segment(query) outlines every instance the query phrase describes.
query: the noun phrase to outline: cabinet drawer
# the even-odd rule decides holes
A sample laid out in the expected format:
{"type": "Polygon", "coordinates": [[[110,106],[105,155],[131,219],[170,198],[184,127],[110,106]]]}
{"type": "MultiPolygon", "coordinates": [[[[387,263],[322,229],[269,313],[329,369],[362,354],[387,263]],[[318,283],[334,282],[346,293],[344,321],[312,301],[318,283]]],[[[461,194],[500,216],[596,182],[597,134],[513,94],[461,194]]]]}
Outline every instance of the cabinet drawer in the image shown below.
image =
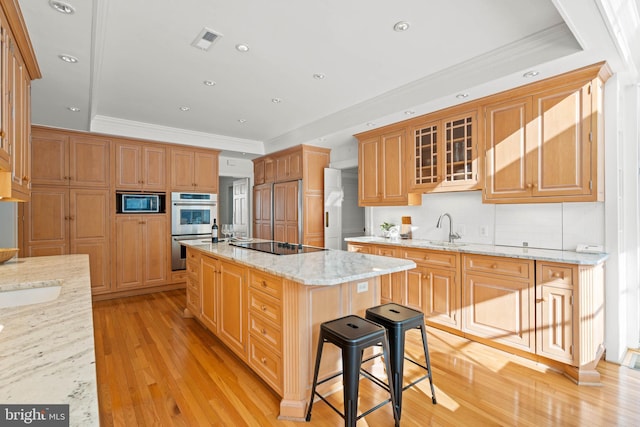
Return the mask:
{"type": "Polygon", "coordinates": [[[250,278],[250,286],[255,289],[258,289],[263,292],[279,300],[281,299],[282,295],[282,280],[275,276],[265,273],[261,272],[251,271],[250,278]]]}
{"type": "Polygon", "coordinates": [[[261,317],[252,312],[250,314],[249,326],[250,334],[259,338],[267,344],[275,351],[279,354],[281,353],[282,335],[281,328],[277,327],[261,318],[261,317]]]}
{"type": "Polygon", "coordinates": [[[537,264],[537,284],[547,284],[564,285],[569,286],[573,285],[573,269],[569,266],[559,264],[542,262],[538,261],[537,264]]]}
{"type": "Polygon", "coordinates": [[[397,257],[397,252],[398,252],[395,248],[385,247],[376,247],[375,250],[375,254],[378,255],[390,257],[397,257]]]}
{"type": "Polygon", "coordinates": [[[278,325],[281,325],[282,320],[281,305],[279,301],[274,298],[264,294],[262,292],[258,292],[251,290],[249,294],[249,304],[250,310],[260,316],[273,322],[278,325]]]}
{"type": "Polygon", "coordinates": [[[520,260],[508,258],[474,255],[464,255],[464,267],[466,271],[469,271],[516,277],[524,279],[528,279],[531,275],[533,267],[533,261],[525,260],[520,260]]]}
{"type": "Polygon", "coordinates": [[[283,367],[281,357],[274,353],[269,347],[264,345],[258,340],[251,336],[249,338],[249,364],[269,385],[273,387],[276,392],[281,393],[282,391],[282,381],[283,377],[282,372],[283,367]]]}
{"type": "Polygon", "coordinates": [[[403,258],[422,264],[428,264],[430,265],[448,268],[457,268],[459,254],[445,251],[434,251],[414,249],[406,249],[403,254],[403,258]]]}
{"type": "Polygon", "coordinates": [[[198,260],[187,259],[186,265],[186,269],[187,275],[195,274],[196,276],[199,272],[200,268],[200,262],[199,258],[198,260]]]}
{"type": "Polygon", "coordinates": [[[196,261],[199,262],[200,256],[200,254],[195,250],[189,250],[188,248],[186,256],[187,262],[190,260],[196,261]]]}
{"type": "Polygon", "coordinates": [[[354,252],[366,254],[370,254],[371,250],[369,246],[353,244],[349,243],[348,246],[348,251],[350,252],[354,252]]]}

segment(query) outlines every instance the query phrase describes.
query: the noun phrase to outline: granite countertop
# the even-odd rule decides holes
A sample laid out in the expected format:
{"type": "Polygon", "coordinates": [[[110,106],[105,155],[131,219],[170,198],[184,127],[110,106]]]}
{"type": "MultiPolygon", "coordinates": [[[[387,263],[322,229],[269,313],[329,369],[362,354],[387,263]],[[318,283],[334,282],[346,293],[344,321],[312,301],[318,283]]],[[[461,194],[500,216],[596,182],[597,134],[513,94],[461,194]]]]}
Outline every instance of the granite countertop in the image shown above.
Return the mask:
{"type": "Polygon", "coordinates": [[[387,238],[372,236],[364,236],[360,237],[346,238],[345,241],[353,243],[363,243],[387,245],[409,248],[418,248],[495,256],[526,259],[550,261],[564,263],[584,265],[596,265],[605,261],[609,255],[605,253],[581,253],[573,251],[568,251],[519,247],[466,243],[462,242],[462,246],[443,246],[435,244],[428,240],[410,239],[404,239],[394,240],[387,238]]]}
{"type": "Polygon", "coordinates": [[[213,244],[200,240],[179,241],[182,245],[196,249],[206,254],[227,259],[306,285],[332,285],[379,276],[385,274],[413,269],[417,266],[413,261],[374,255],[362,254],[337,250],[328,250],[302,254],[280,255],[275,255],[237,247],[224,242],[213,244]]]}
{"type": "Polygon", "coordinates": [[[30,283],[62,280],[60,295],[55,300],[43,303],[0,309],[0,404],[69,404],[70,426],[98,426],[99,422],[89,262],[88,255],[64,255],[43,257],[15,258],[0,266],[0,292],[30,287],[30,283]]]}

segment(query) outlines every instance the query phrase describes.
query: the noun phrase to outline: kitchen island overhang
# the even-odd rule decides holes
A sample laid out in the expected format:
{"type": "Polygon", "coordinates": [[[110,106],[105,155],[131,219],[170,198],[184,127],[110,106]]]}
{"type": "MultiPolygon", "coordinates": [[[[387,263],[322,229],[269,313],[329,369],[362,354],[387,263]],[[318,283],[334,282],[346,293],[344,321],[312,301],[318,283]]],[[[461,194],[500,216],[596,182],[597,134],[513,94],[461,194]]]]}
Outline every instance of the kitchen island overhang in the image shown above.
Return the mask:
{"type": "MultiPolygon", "coordinates": [[[[186,314],[191,315],[219,338],[281,397],[279,418],[304,421],[310,392],[320,323],[350,314],[365,315],[365,309],[381,304],[380,276],[412,269],[416,266],[414,261],[335,250],[282,256],[268,254],[235,247],[224,243],[213,244],[197,240],[180,242],[187,247],[188,278],[186,314]],[[190,293],[197,293],[190,298],[190,293]]],[[[340,355],[336,348],[323,354],[323,363],[320,375],[327,375],[340,369],[340,355]]]]}

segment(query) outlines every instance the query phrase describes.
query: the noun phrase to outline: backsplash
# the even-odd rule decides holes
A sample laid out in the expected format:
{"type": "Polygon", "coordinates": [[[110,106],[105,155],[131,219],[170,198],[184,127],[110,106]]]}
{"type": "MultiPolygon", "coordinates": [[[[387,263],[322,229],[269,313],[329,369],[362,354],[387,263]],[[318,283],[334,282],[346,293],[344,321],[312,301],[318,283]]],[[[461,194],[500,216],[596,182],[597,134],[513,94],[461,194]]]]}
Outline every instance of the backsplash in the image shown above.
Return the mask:
{"type": "Polygon", "coordinates": [[[380,224],[386,221],[399,225],[402,216],[411,216],[413,239],[446,240],[449,228],[448,218],[444,218],[441,230],[435,227],[440,215],[447,212],[452,216],[454,223],[454,231],[460,233],[462,242],[514,246],[523,246],[525,241],[529,247],[552,249],[575,250],[577,244],[604,245],[604,202],[581,203],[499,204],[483,204],[480,191],[432,194],[423,194],[421,206],[395,207],[378,207],[367,209],[366,226],[368,235],[381,235],[380,224]]]}

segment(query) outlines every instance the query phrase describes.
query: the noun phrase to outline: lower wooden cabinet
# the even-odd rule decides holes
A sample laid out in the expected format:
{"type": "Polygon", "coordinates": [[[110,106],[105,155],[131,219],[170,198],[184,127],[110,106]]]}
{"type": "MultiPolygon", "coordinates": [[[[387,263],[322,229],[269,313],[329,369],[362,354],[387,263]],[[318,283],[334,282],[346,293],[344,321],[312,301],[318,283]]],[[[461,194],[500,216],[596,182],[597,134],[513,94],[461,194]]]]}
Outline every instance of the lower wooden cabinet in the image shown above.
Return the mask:
{"type": "Polygon", "coordinates": [[[186,280],[187,308],[192,316],[199,316],[204,315],[204,311],[202,308],[202,299],[201,287],[200,274],[203,269],[201,265],[201,257],[199,253],[193,251],[187,254],[186,267],[187,275],[186,280]]]}
{"type": "MultiPolygon", "coordinates": [[[[201,301],[201,312],[193,314],[199,318],[206,327],[213,332],[217,334],[217,326],[218,310],[217,305],[219,284],[218,277],[219,261],[215,258],[204,256],[200,256],[198,252],[191,250],[187,250],[187,259],[194,258],[200,259],[200,283],[199,285],[201,301]]],[[[189,297],[187,293],[187,306],[188,308],[189,297]]]]}
{"type": "Polygon", "coordinates": [[[167,218],[163,213],[153,215],[125,215],[116,217],[116,286],[117,290],[135,289],[166,284],[168,273],[168,250],[169,240],[167,218]]]}
{"type": "Polygon", "coordinates": [[[245,267],[226,261],[220,261],[218,277],[219,282],[217,311],[218,309],[218,326],[217,335],[224,343],[243,359],[246,359],[247,343],[247,324],[246,317],[247,285],[246,280],[245,267]]]}

